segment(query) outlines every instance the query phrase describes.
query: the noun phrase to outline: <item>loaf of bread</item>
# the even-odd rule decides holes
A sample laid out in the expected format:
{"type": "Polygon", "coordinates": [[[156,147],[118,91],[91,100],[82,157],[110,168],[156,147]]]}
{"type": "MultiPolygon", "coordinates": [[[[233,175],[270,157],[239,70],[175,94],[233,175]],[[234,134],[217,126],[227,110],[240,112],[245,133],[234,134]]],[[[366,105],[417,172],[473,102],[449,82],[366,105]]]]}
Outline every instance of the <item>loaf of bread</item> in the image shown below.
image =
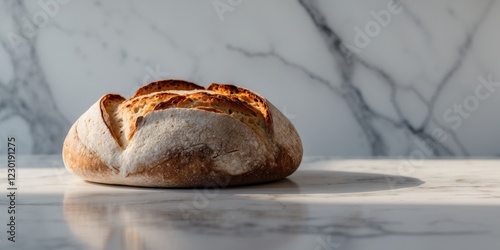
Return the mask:
{"type": "Polygon", "coordinates": [[[207,89],[190,82],[178,80],[164,80],[150,83],[140,88],[132,98],[126,99],[120,95],[110,94],[105,95],[79,118],[71,128],[65,140],[63,148],[63,159],[68,170],[87,181],[110,184],[152,187],[192,187],[215,186],[222,187],[267,182],[284,178],[294,172],[301,162],[303,151],[301,141],[297,132],[289,120],[275,107],[268,101],[259,95],[247,89],[227,84],[212,84],[207,89]]]}

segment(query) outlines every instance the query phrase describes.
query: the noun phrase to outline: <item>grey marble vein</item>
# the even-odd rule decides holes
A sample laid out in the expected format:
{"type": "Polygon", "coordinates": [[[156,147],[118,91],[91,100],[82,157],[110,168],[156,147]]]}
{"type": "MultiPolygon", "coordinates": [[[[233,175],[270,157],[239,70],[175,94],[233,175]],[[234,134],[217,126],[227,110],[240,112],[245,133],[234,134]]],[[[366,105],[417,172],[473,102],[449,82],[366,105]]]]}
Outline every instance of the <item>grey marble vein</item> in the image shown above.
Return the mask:
{"type": "Polygon", "coordinates": [[[355,28],[377,23],[373,13],[383,12],[390,2],[386,0],[359,2],[305,0],[267,3],[261,0],[237,4],[233,1],[227,3],[224,21],[220,18],[215,2],[143,2],[110,0],[105,2],[73,2],[61,4],[54,15],[49,15],[43,3],[23,1],[0,1],[0,124],[2,137],[14,133],[28,142],[20,145],[23,153],[58,153],[70,124],[100,96],[109,92],[127,95],[146,82],[164,77],[182,78],[206,85],[212,82],[232,82],[257,90],[276,103],[283,112],[292,114],[294,124],[303,138],[305,152],[309,155],[324,154],[358,157],[389,156],[408,156],[418,152],[426,157],[471,156],[496,156],[500,138],[496,130],[500,121],[494,110],[499,101],[498,91],[480,103],[472,118],[463,119],[463,126],[457,129],[452,122],[444,118],[444,112],[473,99],[478,77],[491,75],[496,79],[499,54],[492,43],[498,36],[493,27],[498,21],[498,4],[491,0],[433,3],[397,0],[402,13],[393,15],[388,25],[380,25],[380,32],[370,38],[369,46],[357,51],[349,46],[355,42],[355,28]],[[25,37],[23,27],[35,17],[43,17],[43,13],[48,16],[47,24],[36,28],[35,37],[25,37]],[[20,35],[27,40],[19,49],[13,49],[8,37],[9,32],[20,35]],[[292,96],[322,97],[298,104],[292,96]],[[290,95],[282,95],[281,89],[289,86],[290,95]],[[322,107],[321,112],[313,114],[314,105],[322,107]]]}
{"type": "MultiPolygon", "coordinates": [[[[36,42],[37,36],[30,37],[23,37],[28,41],[17,48],[13,48],[6,38],[2,37],[1,44],[10,56],[10,60],[15,71],[13,80],[5,85],[0,85],[0,109],[6,109],[10,115],[19,116],[29,124],[31,135],[33,139],[33,147],[29,152],[40,153],[57,153],[61,152],[61,146],[65,136],[65,131],[69,130],[69,123],[58,110],[52,95],[37,54],[36,42]]],[[[13,33],[22,34],[21,29],[22,18],[29,15],[22,1],[4,1],[5,4],[14,22],[13,33]]],[[[3,120],[9,117],[4,116],[3,120]]]]}
{"type": "MultiPolygon", "coordinates": [[[[370,143],[373,155],[375,156],[388,154],[384,142],[383,137],[372,124],[373,120],[382,118],[392,126],[402,129],[406,132],[426,142],[432,149],[435,155],[439,156],[446,155],[452,155],[456,154],[444,144],[437,140],[425,130],[432,116],[434,104],[439,96],[446,83],[447,83],[461,65],[468,49],[472,43],[474,35],[480,25],[487,15],[487,11],[491,8],[493,1],[489,2],[480,18],[468,34],[463,44],[460,48],[459,56],[440,82],[437,85],[437,89],[432,96],[429,103],[428,101],[429,111],[421,128],[414,128],[407,119],[403,116],[398,104],[395,100],[395,92],[398,85],[390,75],[376,66],[364,60],[355,54],[346,54],[345,50],[341,47],[343,42],[336,32],[329,27],[324,16],[318,8],[316,1],[299,0],[299,2],[308,14],[322,36],[332,55],[337,61],[337,66],[341,69],[343,77],[342,86],[350,98],[345,98],[357,119],[358,122],[363,129],[370,143]],[[394,121],[388,118],[384,118],[374,114],[364,100],[359,91],[352,82],[353,67],[355,63],[359,63],[366,68],[374,72],[386,82],[391,87],[391,101],[397,112],[400,120],[394,121]]],[[[453,137],[457,142],[458,140],[453,131],[447,130],[453,137]]],[[[463,154],[468,154],[462,145],[463,154]]]]}

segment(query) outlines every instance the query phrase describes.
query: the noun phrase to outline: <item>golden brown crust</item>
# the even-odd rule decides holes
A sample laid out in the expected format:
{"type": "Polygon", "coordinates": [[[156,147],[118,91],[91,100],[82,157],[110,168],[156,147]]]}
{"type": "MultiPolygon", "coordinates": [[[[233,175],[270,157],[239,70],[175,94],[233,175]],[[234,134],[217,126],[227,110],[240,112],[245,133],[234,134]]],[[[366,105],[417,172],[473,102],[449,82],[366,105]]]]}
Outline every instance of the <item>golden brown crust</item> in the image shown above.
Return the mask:
{"type": "Polygon", "coordinates": [[[70,130],[64,142],[63,149],[63,156],[64,162],[66,166],[70,171],[78,176],[80,176],[87,180],[96,179],[104,179],[114,174],[118,174],[118,170],[115,170],[115,173],[107,166],[100,159],[95,153],[89,150],[86,146],[82,144],[78,136],[78,132],[76,123],[70,130]]]}
{"type": "Polygon", "coordinates": [[[102,97],[100,102],[101,112],[102,119],[117,142],[119,141],[119,132],[114,128],[116,127],[115,122],[116,124],[114,113],[120,103],[121,104],[124,100],[125,102],[125,98],[119,95],[113,94],[107,94],[103,98],[102,97]]]}
{"type": "Polygon", "coordinates": [[[292,157],[282,148],[277,149],[277,162],[271,159],[264,164],[255,166],[251,171],[241,174],[235,175],[231,175],[224,171],[219,170],[213,160],[207,159],[206,155],[210,149],[202,146],[197,149],[189,152],[177,152],[180,157],[168,159],[153,167],[145,168],[145,171],[127,176],[131,178],[136,176],[139,178],[145,176],[149,179],[152,179],[154,183],[163,183],[156,186],[159,187],[175,187],[179,188],[194,187],[222,187],[263,183],[281,179],[293,173],[299,167],[292,161],[292,157]],[[182,158],[189,158],[189,164],[184,163],[182,158]],[[163,180],[169,180],[168,184],[163,180]]]}
{"type": "MultiPolygon", "coordinates": [[[[111,119],[111,123],[113,130],[113,135],[117,135],[119,145],[123,146],[133,137],[137,130],[137,120],[142,117],[153,111],[156,104],[177,96],[179,94],[167,92],[152,92],[155,94],[134,97],[119,103],[118,106],[113,109],[113,119],[111,119]],[[127,123],[122,122],[125,120],[130,120],[132,121],[127,123]]],[[[116,106],[116,103],[112,104],[116,106]]]]}
{"type": "Polygon", "coordinates": [[[232,186],[266,182],[281,179],[293,173],[299,166],[302,156],[302,148],[300,139],[292,124],[271,104],[267,100],[248,90],[231,85],[213,84],[206,90],[202,90],[198,87],[173,80],[158,84],[148,84],[148,88],[142,87],[133,98],[127,100],[117,95],[106,95],[88,111],[73,125],[64,143],[63,156],[66,166],[75,174],[89,181],[102,183],[137,186],[163,187],[232,186]],[[272,116],[276,116],[277,123],[273,122],[272,116]],[[109,142],[114,139],[118,145],[109,142]],[[171,92],[163,88],[170,88],[171,92]]]}
{"type": "Polygon", "coordinates": [[[132,98],[139,97],[137,96],[145,95],[156,92],[160,92],[170,90],[204,90],[205,88],[194,83],[182,80],[168,79],[170,80],[163,80],[152,82],[138,89],[134,96],[132,98]]]}
{"type": "Polygon", "coordinates": [[[221,111],[221,110],[209,107],[196,107],[196,109],[207,111],[217,113],[221,113],[219,114],[225,113],[221,111]]]}
{"type": "Polygon", "coordinates": [[[291,154],[281,147],[278,147],[277,151],[276,160],[269,159],[264,165],[259,165],[250,171],[239,175],[232,175],[218,169],[213,159],[205,157],[211,154],[211,149],[203,145],[201,145],[194,150],[181,150],[172,153],[179,156],[170,158],[153,166],[148,167],[143,171],[127,175],[127,180],[120,179],[120,174],[118,170],[112,171],[91,151],[81,143],[78,137],[78,133],[76,129],[72,129],[68,135],[64,144],[63,156],[65,163],[73,173],[89,181],[101,183],[151,187],[175,187],[179,188],[192,187],[203,187],[216,186],[221,187],[262,183],[284,178],[292,173],[298,168],[298,164],[293,162],[291,154]],[[147,183],[142,181],[145,177],[149,180],[147,183]],[[79,149],[81,150],[75,151],[71,149],[79,149]],[[187,163],[185,159],[189,159],[187,163]]]}
{"type": "Polygon", "coordinates": [[[222,84],[212,83],[207,89],[215,92],[216,93],[221,94],[235,98],[237,98],[243,102],[248,104],[256,108],[263,116],[269,128],[272,128],[271,123],[272,125],[272,116],[269,110],[268,104],[266,99],[255,93],[247,89],[240,87],[228,84],[222,84]]]}
{"type": "Polygon", "coordinates": [[[251,116],[256,116],[259,112],[254,110],[251,106],[236,99],[231,98],[224,96],[217,95],[206,93],[201,92],[182,96],[177,96],[165,102],[159,103],[153,110],[161,110],[173,107],[212,107],[222,109],[228,109],[228,114],[230,109],[234,112],[239,112],[251,116]]]}
{"type": "Polygon", "coordinates": [[[155,106],[154,110],[162,110],[170,108],[200,108],[203,110],[211,112],[214,109],[234,118],[245,124],[254,130],[258,134],[263,137],[270,137],[271,126],[266,123],[265,119],[260,111],[255,109],[255,108],[247,103],[242,101],[235,97],[221,95],[202,92],[196,93],[179,96],[174,97],[165,102],[160,103],[155,106]]]}

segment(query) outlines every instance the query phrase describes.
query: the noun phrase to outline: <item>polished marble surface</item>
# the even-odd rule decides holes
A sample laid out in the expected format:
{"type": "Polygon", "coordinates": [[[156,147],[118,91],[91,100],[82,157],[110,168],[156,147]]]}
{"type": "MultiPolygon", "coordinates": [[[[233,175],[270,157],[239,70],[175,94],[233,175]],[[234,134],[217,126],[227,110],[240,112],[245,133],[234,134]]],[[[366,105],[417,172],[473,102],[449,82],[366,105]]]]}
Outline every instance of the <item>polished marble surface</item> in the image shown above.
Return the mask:
{"type": "MultiPolygon", "coordinates": [[[[500,184],[498,180],[500,160],[429,160],[416,162],[410,167],[399,160],[350,160],[319,158],[306,158],[298,171],[285,180],[269,184],[221,189],[157,189],[102,185],[79,180],[66,171],[59,156],[19,156],[17,182],[17,230],[16,243],[7,242],[4,227],[0,231],[1,249],[288,249],[315,250],[326,249],[497,249],[500,245],[500,184]]],[[[0,199],[0,223],[4,226],[7,221],[6,196],[0,199]]],[[[2,190],[6,190],[6,174],[1,174],[0,181],[2,190]]]]}

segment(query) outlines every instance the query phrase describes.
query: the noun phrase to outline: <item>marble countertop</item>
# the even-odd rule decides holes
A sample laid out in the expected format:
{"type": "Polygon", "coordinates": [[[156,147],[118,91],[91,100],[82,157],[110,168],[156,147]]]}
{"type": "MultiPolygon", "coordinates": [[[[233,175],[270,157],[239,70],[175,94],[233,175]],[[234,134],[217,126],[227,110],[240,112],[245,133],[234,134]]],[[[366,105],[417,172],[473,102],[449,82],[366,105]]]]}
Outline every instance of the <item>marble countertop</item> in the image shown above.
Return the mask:
{"type": "Polygon", "coordinates": [[[0,181],[0,186],[5,194],[0,199],[1,249],[288,249],[314,250],[327,249],[496,249],[500,246],[500,160],[427,160],[408,165],[403,160],[348,160],[321,158],[306,158],[298,171],[285,180],[269,184],[221,189],[157,189],[102,185],[79,180],[65,170],[60,156],[20,156],[17,166],[16,221],[16,243],[11,243],[6,237],[8,219],[7,176],[4,165],[0,181]]]}

